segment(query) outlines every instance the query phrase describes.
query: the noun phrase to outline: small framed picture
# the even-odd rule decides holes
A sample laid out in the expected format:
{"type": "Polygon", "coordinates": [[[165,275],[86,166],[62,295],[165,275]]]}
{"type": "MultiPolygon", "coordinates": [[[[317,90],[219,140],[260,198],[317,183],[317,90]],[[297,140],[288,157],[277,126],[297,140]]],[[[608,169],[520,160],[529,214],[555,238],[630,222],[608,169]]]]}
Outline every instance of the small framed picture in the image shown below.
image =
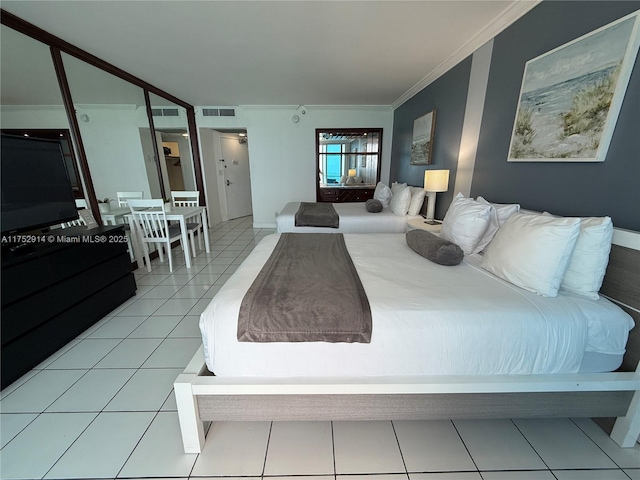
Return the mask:
{"type": "Polygon", "coordinates": [[[435,116],[436,110],[432,111],[415,120],[414,122],[410,161],[410,165],[428,165],[432,163],[432,149],[435,126],[435,116]]]}

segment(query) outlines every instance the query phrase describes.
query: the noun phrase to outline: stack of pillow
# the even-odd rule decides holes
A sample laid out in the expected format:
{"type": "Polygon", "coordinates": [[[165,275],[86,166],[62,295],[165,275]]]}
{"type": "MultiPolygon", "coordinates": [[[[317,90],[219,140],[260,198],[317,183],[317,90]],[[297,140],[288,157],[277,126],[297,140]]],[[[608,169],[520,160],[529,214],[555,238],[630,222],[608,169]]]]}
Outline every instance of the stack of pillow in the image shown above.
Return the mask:
{"type": "Polygon", "coordinates": [[[405,183],[400,184],[396,182],[392,183],[391,188],[379,181],[376,187],[373,198],[379,201],[384,207],[388,207],[391,211],[397,215],[403,216],[407,215],[417,215],[422,207],[426,193],[424,189],[420,187],[415,187],[409,186],[405,183]]]}
{"type": "Polygon", "coordinates": [[[480,197],[474,200],[458,194],[454,199],[443,221],[440,237],[459,245],[466,256],[484,251],[480,266],[489,272],[515,285],[543,296],[554,297],[562,290],[597,299],[607,267],[613,232],[613,225],[610,217],[559,217],[548,214],[524,213],[517,204],[493,204],[480,197]]]}

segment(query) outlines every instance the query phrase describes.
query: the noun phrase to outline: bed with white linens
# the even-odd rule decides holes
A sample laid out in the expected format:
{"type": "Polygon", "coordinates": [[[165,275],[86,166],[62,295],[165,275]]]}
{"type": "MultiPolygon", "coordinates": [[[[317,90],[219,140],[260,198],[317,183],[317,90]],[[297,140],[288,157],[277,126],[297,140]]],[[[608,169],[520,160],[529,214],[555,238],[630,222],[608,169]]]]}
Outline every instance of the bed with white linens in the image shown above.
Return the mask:
{"type": "Polygon", "coordinates": [[[633,319],[606,299],[593,300],[564,291],[555,298],[546,298],[513,286],[480,268],[480,254],[467,256],[459,266],[448,267],[435,264],[412,251],[401,234],[358,235],[345,233],[345,242],[369,300],[374,325],[371,343],[283,342],[277,343],[237,342],[237,321],[241,300],[269,257],[279,238],[278,233],[264,238],[223,287],[202,314],[200,322],[207,368],[219,376],[262,376],[279,377],[324,376],[348,377],[381,376],[574,373],[580,371],[611,371],[620,365],[633,319]]]}
{"type": "Polygon", "coordinates": [[[374,233],[404,233],[407,229],[408,220],[419,217],[415,215],[397,215],[388,207],[377,213],[371,213],[367,211],[363,202],[345,203],[332,203],[339,218],[339,228],[300,226],[295,226],[295,215],[300,206],[300,202],[291,202],[286,204],[276,216],[276,233],[283,233],[287,232],[296,233],[361,233],[365,234],[374,233]]]}
{"type": "Polygon", "coordinates": [[[373,199],[379,202],[383,210],[374,212],[368,211],[366,202],[340,203],[331,203],[339,217],[339,228],[308,226],[296,226],[296,215],[302,202],[288,202],[276,216],[276,233],[361,233],[365,234],[376,233],[403,233],[407,231],[407,225],[408,221],[419,217],[419,213],[422,208],[426,193],[424,189],[394,182],[390,187],[379,181],[375,189],[373,199]]]}
{"type": "MultiPolygon", "coordinates": [[[[612,222],[527,215],[506,209],[496,204],[481,203],[457,196],[443,223],[443,233],[466,247],[463,261],[454,267],[437,264],[410,248],[404,234],[344,235],[345,243],[370,304],[373,325],[370,343],[284,342],[265,343],[237,341],[238,312],[245,294],[269,257],[280,237],[277,233],[262,240],[216,295],[200,317],[203,346],[174,384],[184,444],[186,452],[199,452],[204,442],[203,421],[234,420],[492,418],[546,416],[570,416],[619,417],[611,437],[622,446],[634,446],[640,432],[640,372],[613,372],[621,364],[634,319],[598,292],[610,250],[588,242],[598,237],[601,244],[611,241],[612,222]],[[495,226],[485,247],[482,243],[490,228],[477,228],[480,216],[488,212],[495,226]],[[598,284],[589,283],[583,270],[586,264],[590,270],[603,270],[598,284]],[[476,228],[478,234],[470,244],[469,233],[476,228]],[[592,257],[601,265],[587,265],[592,257]]],[[[636,274],[639,251],[616,246],[615,255],[625,261],[610,273],[612,288],[636,274]]],[[[637,299],[637,285],[620,293],[621,302],[634,303],[637,299]]]]}

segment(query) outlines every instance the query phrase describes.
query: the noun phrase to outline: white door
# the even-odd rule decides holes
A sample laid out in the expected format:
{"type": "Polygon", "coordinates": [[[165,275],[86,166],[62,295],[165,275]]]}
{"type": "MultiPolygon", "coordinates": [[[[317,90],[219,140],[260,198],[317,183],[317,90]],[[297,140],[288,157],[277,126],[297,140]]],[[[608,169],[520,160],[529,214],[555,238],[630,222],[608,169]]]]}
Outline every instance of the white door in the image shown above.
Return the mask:
{"type": "Polygon", "coordinates": [[[236,136],[232,137],[223,136],[221,138],[222,163],[224,166],[224,185],[226,197],[228,219],[232,219],[252,215],[251,183],[247,142],[241,143],[236,136]]]}

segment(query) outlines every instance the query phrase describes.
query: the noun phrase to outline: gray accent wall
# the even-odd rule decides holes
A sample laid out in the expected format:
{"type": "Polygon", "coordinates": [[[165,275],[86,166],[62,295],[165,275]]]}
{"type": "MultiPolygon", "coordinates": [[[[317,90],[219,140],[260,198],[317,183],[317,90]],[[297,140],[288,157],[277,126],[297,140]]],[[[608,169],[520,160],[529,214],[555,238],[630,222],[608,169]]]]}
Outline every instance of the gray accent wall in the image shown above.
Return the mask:
{"type": "Polygon", "coordinates": [[[468,57],[394,111],[394,122],[391,157],[390,182],[405,182],[413,186],[424,186],[424,170],[429,169],[450,169],[449,191],[437,194],[435,217],[442,219],[454,195],[453,188],[463,125],[472,57],[468,57]],[[410,154],[414,120],[435,109],[435,128],[432,155],[432,164],[427,166],[418,166],[410,165],[410,154]]]}
{"type": "MultiPolygon", "coordinates": [[[[494,202],[519,202],[523,208],[541,211],[546,210],[559,215],[596,216],[610,215],[616,227],[640,231],[640,73],[637,58],[605,162],[598,163],[558,163],[554,162],[516,163],[506,161],[524,67],[527,61],[622,17],[640,8],[639,1],[554,1],[543,2],[500,34],[495,37],[471,188],[471,196],[481,195],[494,202]]],[[[453,190],[470,70],[469,57],[395,110],[390,180],[421,186],[424,167],[409,166],[409,158],[413,120],[432,109],[436,108],[436,138],[434,142],[434,165],[427,168],[451,168],[450,189],[446,194],[438,194],[436,217],[442,219],[454,194],[453,190]]]]}

